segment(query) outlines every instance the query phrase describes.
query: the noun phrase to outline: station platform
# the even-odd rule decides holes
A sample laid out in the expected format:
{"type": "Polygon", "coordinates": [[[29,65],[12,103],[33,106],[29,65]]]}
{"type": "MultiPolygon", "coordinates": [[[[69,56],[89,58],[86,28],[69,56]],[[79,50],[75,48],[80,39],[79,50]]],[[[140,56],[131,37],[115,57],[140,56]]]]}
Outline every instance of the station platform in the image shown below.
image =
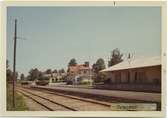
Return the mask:
{"type": "Polygon", "coordinates": [[[31,86],[33,87],[44,88],[42,89],[46,88],[47,89],[58,90],[71,92],[82,93],[96,95],[100,95],[104,96],[113,97],[127,99],[137,100],[149,102],[161,102],[161,93],[156,93],[140,92],[127,91],[111,90],[101,90],[97,89],[85,88],[69,87],[61,86],[31,86]]]}

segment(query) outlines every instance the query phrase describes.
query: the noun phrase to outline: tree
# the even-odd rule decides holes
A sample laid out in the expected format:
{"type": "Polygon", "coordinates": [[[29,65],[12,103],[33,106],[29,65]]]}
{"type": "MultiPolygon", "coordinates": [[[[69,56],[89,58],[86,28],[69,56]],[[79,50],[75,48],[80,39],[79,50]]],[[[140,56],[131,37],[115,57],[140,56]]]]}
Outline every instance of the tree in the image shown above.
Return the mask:
{"type": "Polygon", "coordinates": [[[27,75],[26,78],[26,80],[31,80],[31,79],[30,75],[27,75]]]}
{"type": "Polygon", "coordinates": [[[13,72],[9,69],[9,62],[10,61],[6,60],[6,73],[7,81],[11,81],[13,76],[13,72]]]}
{"type": "Polygon", "coordinates": [[[87,61],[83,64],[87,67],[89,67],[89,62],[87,61]]]}
{"type": "Polygon", "coordinates": [[[6,69],[10,68],[9,67],[9,62],[10,61],[6,60],[6,69]]]}
{"type": "Polygon", "coordinates": [[[57,73],[58,72],[56,68],[53,72],[53,73],[57,73]]]}
{"type": "Polygon", "coordinates": [[[48,69],[44,72],[47,74],[52,74],[52,70],[50,69],[48,69]]]}
{"type": "Polygon", "coordinates": [[[12,79],[13,73],[9,68],[9,62],[10,61],[6,60],[6,73],[7,81],[11,81],[12,79]]]}
{"type": "MultiPolygon", "coordinates": [[[[9,62],[10,61],[6,60],[6,75],[7,81],[12,81],[14,76],[14,75],[13,71],[9,68],[9,62]]],[[[16,73],[15,76],[16,81],[19,75],[18,72],[14,72],[16,73]]]]}
{"type": "Polygon", "coordinates": [[[19,75],[17,71],[16,73],[15,77],[16,75],[15,79],[17,80],[17,79],[19,75]]]}
{"type": "Polygon", "coordinates": [[[119,63],[123,61],[122,56],[124,55],[122,54],[121,54],[119,49],[117,48],[113,50],[111,54],[112,56],[108,63],[108,67],[112,66],[119,63]]]}
{"type": "MultiPolygon", "coordinates": [[[[12,70],[10,69],[9,68],[9,62],[10,61],[6,60],[6,73],[7,81],[12,81],[13,79],[14,74],[12,70]]],[[[15,77],[16,75],[16,80],[18,76],[18,73],[17,71],[15,77]]]]}
{"type": "Polygon", "coordinates": [[[68,68],[69,66],[73,66],[77,65],[76,59],[74,58],[72,58],[68,64],[68,68]]]}
{"type": "Polygon", "coordinates": [[[100,58],[96,61],[95,65],[94,63],[92,67],[94,72],[94,78],[93,76],[94,82],[99,82],[104,81],[105,77],[104,74],[98,72],[100,71],[104,69],[105,69],[105,63],[103,59],[101,58],[100,58]]]}
{"type": "MultiPolygon", "coordinates": [[[[9,69],[7,69],[7,75],[6,73],[7,79],[7,81],[12,81],[13,79],[14,73],[9,69]]],[[[18,76],[19,75],[17,71],[16,73],[15,77],[16,81],[18,76]]]]}
{"type": "Polygon", "coordinates": [[[36,67],[35,69],[31,69],[29,72],[29,77],[30,81],[34,81],[34,80],[39,78],[40,72],[36,67]]]}
{"type": "Polygon", "coordinates": [[[59,70],[59,73],[65,73],[65,70],[63,68],[59,70]]]}
{"type": "Polygon", "coordinates": [[[20,75],[20,79],[22,80],[25,80],[25,77],[23,73],[20,75]]]}
{"type": "Polygon", "coordinates": [[[12,81],[13,77],[13,72],[9,69],[7,69],[7,74],[6,72],[7,80],[8,81],[12,81]]]}
{"type": "Polygon", "coordinates": [[[95,62],[97,63],[93,64],[93,69],[95,73],[97,73],[102,70],[105,69],[105,63],[103,59],[101,58],[100,58],[95,62]]]}
{"type": "Polygon", "coordinates": [[[43,77],[43,74],[40,70],[39,73],[39,77],[43,77]]]}
{"type": "Polygon", "coordinates": [[[67,71],[67,73],[71,70],[68,68],[67,71]]]}
{"type": "Polygon", "coordinates": [[[49,77],[47,77],[43,76],[43,74],[40,70],[39,72],[39,78],[38,76],[37,80],[49,80],[49,77]]]}

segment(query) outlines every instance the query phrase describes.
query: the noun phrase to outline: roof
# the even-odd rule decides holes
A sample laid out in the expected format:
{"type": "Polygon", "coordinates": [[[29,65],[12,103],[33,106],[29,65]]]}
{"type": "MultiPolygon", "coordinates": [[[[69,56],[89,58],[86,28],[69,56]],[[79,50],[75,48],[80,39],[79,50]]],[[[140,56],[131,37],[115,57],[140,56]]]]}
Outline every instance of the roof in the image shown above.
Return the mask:
{"type": "Polygon", "coordinates": [[[72,66],[69,67],[70,71],[75,71],[75,72],[79,70],[86,70],[90,68],[88,67],[83,64],[80,65],[72,66]]]}
{"type": "Polygon", "coordinates": [[[99,72],[106,72],[111,71],[122,70],[136,68],[149,67],[154,66],[161,65],[161,58],[158,56],[154,57],[150,57],[144,58],[133,59],[130,61],[126,60],[122,62],[108,68],[101,71],[99,72]]]}

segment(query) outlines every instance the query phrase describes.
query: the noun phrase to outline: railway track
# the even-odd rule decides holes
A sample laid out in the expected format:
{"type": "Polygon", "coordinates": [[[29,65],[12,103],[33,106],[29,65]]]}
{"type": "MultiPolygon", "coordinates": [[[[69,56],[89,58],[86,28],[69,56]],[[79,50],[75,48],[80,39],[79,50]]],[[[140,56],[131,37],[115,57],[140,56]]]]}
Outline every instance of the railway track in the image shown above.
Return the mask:
{"type": "MultiPolygon", "coordinates": [[[[89,102],[101,105],[105,106],[110,107],[111,103],[107,102],[94,100],[89,98],[78,97],[73,95],[70,95],[58,92],[54,91],[55,92],[46,89],[42,89],[43,92],[46,92],[50,94],[61,96],[69,98],[83,101],[88,102],[89,102]]],[[[41,91],[41,89],[37,88],[32,88],[30,89],[41,91]]]]}
{"type": "Polygon", "coordinates": [[[23,90],[17,90],[17,91],[26,97],[32,100],[45,108],[50,111],[76,111],[78,110],[73,109],[69,107],[56,102],[49,99],[41,96],[39,95],[34,94],[30,92],[23,90]]]}
{"type": "Polygon", "coordinates": [[[110,104],[109,104],[102,102],[98,102],[93,100],[89,100],[81,98],[68,95],[66,95],[59,93],[52,92],[44,90],[33,90],[35,89],[27,88],[17,87],[17,91],[41,105],[51,111],[110,111],[110,104]]]}

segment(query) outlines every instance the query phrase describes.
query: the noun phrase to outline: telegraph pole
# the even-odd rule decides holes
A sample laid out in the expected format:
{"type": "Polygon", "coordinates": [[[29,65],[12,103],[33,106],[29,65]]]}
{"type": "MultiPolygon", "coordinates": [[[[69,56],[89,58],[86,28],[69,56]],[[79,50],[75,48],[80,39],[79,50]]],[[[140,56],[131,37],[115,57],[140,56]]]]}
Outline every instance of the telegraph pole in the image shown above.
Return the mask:
{"type": "Polygon", "coordinates": [[[15,107],[15,88],[16,74],[15,70],[16,64],[16,51],[17,37],[17,19],[15,19],[15,24],[14,37],[14,49],[13,62],[13,97],[12,95],[13,99],[13,102],[12,100],[13,106],[14,109],[15,107]]]}

